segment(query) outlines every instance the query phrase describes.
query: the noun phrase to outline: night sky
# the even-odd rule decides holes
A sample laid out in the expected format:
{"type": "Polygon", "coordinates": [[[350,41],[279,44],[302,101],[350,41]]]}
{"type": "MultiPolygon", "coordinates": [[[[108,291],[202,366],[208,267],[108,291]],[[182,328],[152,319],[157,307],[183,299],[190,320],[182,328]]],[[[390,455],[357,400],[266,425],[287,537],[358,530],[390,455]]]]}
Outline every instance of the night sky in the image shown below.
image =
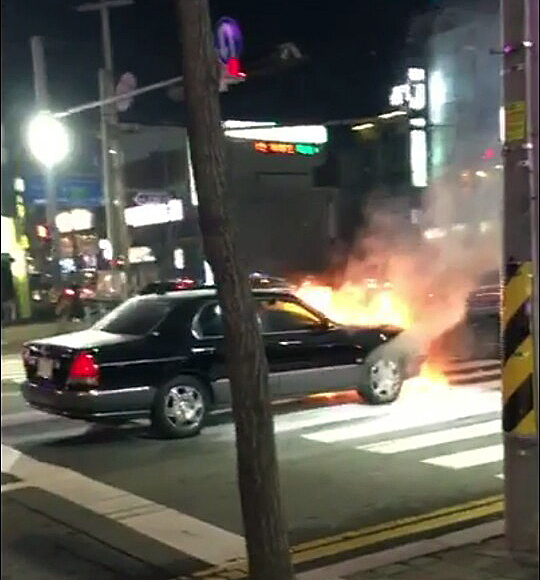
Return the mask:
{"type": "MultiPolygon", "coordinates": [[[[235,17],[243,28],[245,48],[243,59],[246,67],[268,56],[280,42],[294,42],[308,58],[307,62],[294,69],[251,80],[232,88],[222,99],[223,117],[285,121],[318,121],[360,117],[378,112],[386,107],[389,85],[400,80],[404,65],[402,60],[409,19],[427,8],[429,0],[211,0],[212,22],[224,15],[235,17]]],[[[52,108],[59,109],[97,98],[97,70],[102,64],[99,17],[97,13],[78,13],[73,9],[83,0],[2,0],[2,117],[7,125],[19,124],[33,104],[33,89],[29,37],[42,34],[46,39],[46,52],[52,108]]],[[[135,5],[112,9],[111,16],[116,78],[125,71],[134,72],[140,86],[181,74],[176,14],[173,0],[135,0],[135,5]]],[[[164,91],[138,98],[122,120],[156,124],[182,122],[182,105],[173,102],[164,91]]],[[[87,113],[81,122],[90,122],[96,113],[87,113]]]]}

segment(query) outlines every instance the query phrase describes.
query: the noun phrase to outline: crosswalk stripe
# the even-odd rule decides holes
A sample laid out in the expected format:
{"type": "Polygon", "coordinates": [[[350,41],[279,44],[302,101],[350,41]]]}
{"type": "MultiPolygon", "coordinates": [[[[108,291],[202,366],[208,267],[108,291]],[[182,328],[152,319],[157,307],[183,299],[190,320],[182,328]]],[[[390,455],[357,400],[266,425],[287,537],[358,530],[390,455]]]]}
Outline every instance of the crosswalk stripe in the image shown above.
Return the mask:
{"type": "Polygon", "coordinates": [[[412,407],[410,408],[397,407],[397,411],[370,422],[355,423],[350,425],[340,426],[333,428],[323,429],[302,435],[303,438],[317,442],[330,443],[342,442],[348,440],[386,433],[391,433],[416,427],[421,427],[483,414],[501,410],[498,396],[496,401],[489,398],[474,412],[470,411],[471,406],[462,404],[455,408],[450,407],[438,414],[432,412],[415,413],[412,407]]]}
{"type": "Polygon", "coordinates": [[[414,450],[446,443],[474,438],[494,434],[501,432],[501,422],[496,420],[467,426],[454,428],[396,439],[356,447],[357,449],[370,452],[385,454],[390,454],[414,450]]]}
{"type": "Polygon", "coordinates": [[[445,455],[423,460],[422,463],[455,469],[460,469],[477,466],[500,461],[503,459],[503,444],[489,446],[445,455]]]}

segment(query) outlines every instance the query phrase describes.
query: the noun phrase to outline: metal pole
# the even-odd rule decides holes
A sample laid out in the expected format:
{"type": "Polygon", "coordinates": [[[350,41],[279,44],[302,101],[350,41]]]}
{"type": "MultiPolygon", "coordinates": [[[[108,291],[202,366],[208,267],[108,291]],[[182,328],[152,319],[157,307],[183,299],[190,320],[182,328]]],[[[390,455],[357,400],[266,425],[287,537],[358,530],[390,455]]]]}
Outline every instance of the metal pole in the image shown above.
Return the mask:
{"type": "Polygon", "coordinates": [[[102,31],[102,40],[103,50],[105,69],[112,74],[113,69],[112,46],[110,28],[109,9],[106,5],[100,6],[100,11],[102,31]]]}
{"type": "MultiPolygon", "coordinates": [[[[111,181],[110,160],[107,117],[106,106],[102,105],[100,109],[101,141],[102,167],[103,190],[106,221],[106,235],[112,247],[112,256],[115,257],[117,248],[114,224],[113,223],[113,201],[111,193],[111,181]]],[[[106,89],[106,71],[100,68],[99,75],[99,83],[100,97],[104,97],[106,89]]],[[[113,261],[113,269],[114,267],[114,259],[113,261]]]]}
{"type": "MultiPolygon", "coordinates": [[[[120,254],[124,259],[124,268],[129,280],[128,263],[127,228],[125,223],[124,210],[123,161],[118,135],[117,113],[116,108],[112,106],[114,90],[113,61],[113,55],[111,35],[109,9],[113,7],[126,6],[132,4],[133,0],[102,0],[98,3],[90,3],[77,7],[78,11],[99,11],[101,23],[103,53],[105,70],[100,73],[100,103],[102,107],[102,150],[104,173],[107,167],[107,175],[104,174],[104,192],[106,186],[107,192],[106,207],[107,231],[113,250],[113,267],[120,254]],[[113,155],[112,164],[109,155],[113,155]]],[[[122,284],[122,292],[125,298],[127,291],[126,284],[122,284]]]]}
{"type": "Polygon", "coordinates": [[[182,83],[183,79],[183,76],[178,76],[143,87],[134,90],[124,94],[113,96],[82,104],[65,110],[65,111],[54,113],[55,117],[60,118],[64,117],[87,110],[93,109],[104,105],[111,104],[152,91],[182,83]]]}
{"type": "MultiPolygon", "coordinates": [[[[55,222],[57,214],[57,208],[56,185],[53,167],[45,167],[44,171],[46,198],[46,221],[51,237],[51,272],[54,285],[59,285],[60,281],[59,260],[59,233],[55,222]]],[[[30,41],[32,57],[36,103],[39,110],[48,110],[48,105],[47,78],[42,37],[34,36],[30,41]]]]}
{"type": "Polygon", "coordinates": [[[539,383],[539,349],[540,345],[539,336],[539,289],[538,285],[539,263],[539,244],[538,240],[539,212],[538,198],[539,190],[539,145],[538,141],[539,121],[538,100],[539,78],[538,73],[539,63],[538,59],[539,23],[538,0],[526,0],[525,11],[525,39],[531,43],[526,48],[526,76],[528,135],[527,141],[531,146],[527,149],[528,153],[530,184],[531,229],[532,278],[533,339],[535,357],[534,364],[534,390],[537,433],[539,424],[538,409],[539,383]]]}
{"type": "Polygon", "coordinates": [[[533,392],[534,358],[532,335],[531,291],[532,275],[529,157],[526,115],[527,105],[524,37],[525,1],[501,0],[503,52],[503,98],[505,114],[503,226],[503,273],[504,289],[501,314],[502,361],[503,369],[503,411],[506,539],[510,550],[517,556],[538,557],[538,434],[533,392]]]}

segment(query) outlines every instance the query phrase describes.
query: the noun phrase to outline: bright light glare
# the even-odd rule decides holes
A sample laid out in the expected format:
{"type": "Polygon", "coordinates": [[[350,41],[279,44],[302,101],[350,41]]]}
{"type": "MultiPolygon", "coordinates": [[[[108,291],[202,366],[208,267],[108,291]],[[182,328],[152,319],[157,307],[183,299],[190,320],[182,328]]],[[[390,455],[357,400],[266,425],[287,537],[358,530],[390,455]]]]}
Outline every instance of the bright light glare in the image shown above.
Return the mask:
{"type": "Polygon", "coordinates": [[[214,277],[212,269],[210,265],[207,261],[204,261],[204,272],[205,280],[204,284],[208,286],[209,285],[214,285],[214,277]]]}
{"type": "Polygon", "coordinates": [[[321,144],[326,143],[328,139],[326,127],[321,125],[300,125],[296,126],[275,126],[245,129],[225,129],[225,136],[237,139],[260,141],[266,141],[292,143],[321,144]]]}
{"type": "Polygon", "coordinates": [[[183,211],[183,205],[181,199],[172,199],[166,204],[146,204],[139,206],[129,207],[125,209],[125,220],[128,225],[134,227],[138,227],[182,220],[184,216],[183,211]]]}
{"type": "Polygon", "coordinates": [[[74,231],[79,231],[91,229],[93,225],[93,214],[89,210],[83,209],[75,209],[59,213],[56,217],[55,221],[57,229],[61,233],[66,233],[74,231]]]}
{"type": "Polygon", "coordinates": [[[429,77],[429,88],[430,114],[431,122],[436,123],[441,123],[443,120],[443,108],[447,99],[447,91],[445,82],[442,73],[436,69],[429,77]]]}
{"type": "Polygon", "coordinates": [[[423,236],[428,240],[437,239],[442,238],[446,236],[446,230],[443,228],[432,228],[424,231],[423,236]]]}
{"type": "Polygon", "coordinates": [[[409,100],[409,96],[410,92],[409,86],[405,84],[406,85],[400,85],[394,86],[391,90],[390,96],[389,98],[389,102],[391,106],[400,106],[409,100]]]}
{"type": "Polygon", "coordinates": [[[112,260],[113,256],[113,250],[111,242],[107,239],[100,239],[98,245],[99,243],[99,248],[102,250],[104,259],[107,260],[112,260]]]}
{"type": "Polygon", "coordinates": [[[487,173],[486,172],[482,170],[479,170],[475,172],[475,175],[479,177],[483,178],[487,177],[487,173]]]}
{"type": "Polygon", "coordinates": [[[24,193],[25,191],[25,182],[23,178],[21,177],[16,177],[14,178],[13,187],[15,192],[20,193],[24,193]]]}
{"type": "Polygon", "coordinates": [[[188,140],[187,142],[187,146],[188,168],[188,183],[190,195],[191,204],[194,206],[198,206],[198,197],[194,175],[193,165],[192,163],[190,145],[188,140]]]}
{"type": "Polygon", "coordinates": [[[70,147],[69,137],[65,126],[57,119],[48,112],[42,111],[32,118],[28,125],[27,134],[27,141],[30,151],[35,158],[46,167],[50,168],[59,163],[68,155],[70,147]]]}
{"type": "Polygon", "coordinates": [[[173,255],[174,259],[174,264],[175,268],[179,270],[183,270],[185,266],[185,262],[184,251],[182,248],[176,248],[173,255]]]}
{"type": "Polygon", "coordinates": [[[421,68],[417,68],[413,67],[414,68],[409,68],[407,73],[408,77],[408,80],[412,82],[419,82],[424,81],[425,77],[425,69],[421,68]]]}
{"type": "Polygon", "coordinates": [[[411,181],[413,186],[418,187],[423,187],[427,186],[427,149],[426,132],[423,130],[412,130],[410,133],[410,153],[411,181]]]}
{"type": "Polygon", "coordinates": [[[419,128],[424,128],[426,125],[426,121],[424,118],[420,117],[415,117],[417,118],[411,118],[410,120],[410,124],[412,127],[419,128]]]}
{"type": "Polygon", "coordinates": [[[275,122],[262,122],[252,121],[230,120],[225,120],[223,123],[223,128],[227,130],[232,129],[256,128],[263,127],[272,127],[278,124],[275,122]]]}
{"type": "Polygon", "coordinates": [[[131,264],[140,263],[151,263],[157,261],[150,247],[144,246],[137,246],[135,247],[130,247],[128,250],[128,259],[131,264]]]}
{"type": "Polygon", "coordinates": [[[481,233],[486,233],[491,230],[493,229],[493,225],[491,222],[487,221],[481,221],[479,225],[479,229],[481,233]]]}
{"type": "Polygon", "coordinates": [[[358,125],[352,127],[352,130],[355,131],[361,131],[369,129],[374,127],[375,125],[372,123],[366,123],[358,125]]]}
{"type": "Polygon", "coordinates": [[[378,116],[381,119],[388,119],[400,116],[403,116],[407,114],[406,111],[392,111],[394,112],[385,113],[378,116]]]}
{"type": "Polygon", "coordinates": [[[499,139],[501,143],[505,143],[505,112],[504,107],[501,106],[499,110],[499,139]]]}
{"type": "Polygon", "coordinates": [[[425,108],[426,104],[426,91],[424,83],[413,84],[412,87],[411,96],[409,101],[409,105],[412,110],[419,111],[425,108]]]}

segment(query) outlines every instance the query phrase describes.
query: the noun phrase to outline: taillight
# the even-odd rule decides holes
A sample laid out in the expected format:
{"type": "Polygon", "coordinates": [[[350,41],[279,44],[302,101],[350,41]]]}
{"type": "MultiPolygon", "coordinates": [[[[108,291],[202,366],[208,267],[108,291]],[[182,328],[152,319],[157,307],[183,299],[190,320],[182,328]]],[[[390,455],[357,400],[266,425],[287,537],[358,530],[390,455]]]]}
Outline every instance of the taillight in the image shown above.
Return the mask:
{"type": "Polygon", "coordinates": [[[68,373],[67,384],[79,384],[91,386],[97,386],[99,379],[99,368],[93,356],[88,353],[80,353],[75,356],[72,362],[68,373]]]}

